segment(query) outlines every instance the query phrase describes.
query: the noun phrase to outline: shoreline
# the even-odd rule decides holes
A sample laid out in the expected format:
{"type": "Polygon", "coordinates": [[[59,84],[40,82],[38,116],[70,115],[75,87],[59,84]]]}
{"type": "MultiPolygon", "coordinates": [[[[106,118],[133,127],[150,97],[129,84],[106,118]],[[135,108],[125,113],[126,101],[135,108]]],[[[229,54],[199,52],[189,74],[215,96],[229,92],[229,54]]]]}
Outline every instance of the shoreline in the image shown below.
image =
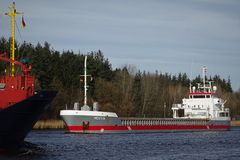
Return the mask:
{"type": "Polygon", "coordinates": [[[33,129],[37,130],[52,129],[64,129],[64,124],[63,120],[38,120],[34,126],[33,129]]]}
{"type": "MultiPolygon", "coordinates": [[[[33,129],[37,130],[52,129],[64,129],[64,124],[63,120],[40,120],[34,125],[33,129]]],[[[240,120],[234,120],[232,121],[231,122],[231,127],[240,127],[240,120]]]]}
{"type": "Polygon", "coordinates": [[[240,120],[232,120],[231,123],[231,127],[239,127],[240,125],[240,120]]]}

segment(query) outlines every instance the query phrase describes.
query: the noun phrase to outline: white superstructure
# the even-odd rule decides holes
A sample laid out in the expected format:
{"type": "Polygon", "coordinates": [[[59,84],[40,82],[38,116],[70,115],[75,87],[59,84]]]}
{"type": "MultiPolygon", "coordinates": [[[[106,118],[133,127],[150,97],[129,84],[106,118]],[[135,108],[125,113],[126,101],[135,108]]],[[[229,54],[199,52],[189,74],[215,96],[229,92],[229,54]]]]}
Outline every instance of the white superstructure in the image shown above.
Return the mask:
{"type": "Polygon", "coordinates": [[[195,118],[199,119],[199,118],[215,120],[230,120],[229,109],[225,108],[224,104],[227,102],[222,99],[217,97],[216,90],[217,92],[217,88],[216,86],[212,86],[213,81],[205,81],[205,75],[206,69],[207,68],[203,67],[203,84],[198,84],[198,86],[197,87],[193,86],[193,88],[190,84],[190,90],[189,97],[182,100],[182,104],[173,104],[172,108],[173,112],[173,118],[195,118]],[[183,113],[180,117],[179,113],[183,113]]]}

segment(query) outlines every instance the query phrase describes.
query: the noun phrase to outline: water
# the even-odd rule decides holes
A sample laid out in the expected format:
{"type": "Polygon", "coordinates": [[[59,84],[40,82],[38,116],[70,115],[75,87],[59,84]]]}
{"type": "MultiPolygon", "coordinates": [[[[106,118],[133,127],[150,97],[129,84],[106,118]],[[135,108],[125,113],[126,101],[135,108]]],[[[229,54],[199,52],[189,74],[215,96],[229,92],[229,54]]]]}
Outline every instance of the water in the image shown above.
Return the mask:
{"type": "Polygon", "coordinates": [[[133,134],[82,134],[65,134],[63,130],[54,130],[32,131],[25,140],[36,145],[35,147],[30,147],[30,151],[26,154],[15,155],[7,158],[16,158],[22,160],[78,160],[82,159],[97,160],[116,160],[120,159],[135,160],[157,160],[166,159],[177,160],[181,159],[188,160],[197,159],[216,160],[220,160],[224,159],[229,160],[240,160],[240,128],[235,126],[231,131],[215,132],[189,132],[167,133],[155,133],[133,134]]]}

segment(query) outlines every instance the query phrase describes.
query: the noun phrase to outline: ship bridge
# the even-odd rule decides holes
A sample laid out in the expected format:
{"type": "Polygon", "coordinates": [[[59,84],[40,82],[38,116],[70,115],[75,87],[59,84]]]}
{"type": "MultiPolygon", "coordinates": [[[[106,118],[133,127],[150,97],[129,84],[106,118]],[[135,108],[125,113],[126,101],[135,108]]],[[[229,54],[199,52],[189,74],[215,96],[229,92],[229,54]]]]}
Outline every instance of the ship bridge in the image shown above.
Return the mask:
{"type": "Polygon", "coordinates": [[[172,108],[173,112],[173,118],[195,118],[212,119],[216,119],[221,120],[230,119],[229,113],[229,109],[225,108],[224,104],[227,102],[220,98],[216,95],[217,87],[212,85],[214,81],[206,81],[205,78],[205,68],[203,68],[203,83],[197,83],[197,87],[190,84],[189,93],[187,98],[182,99],[182,103],[180,104],[173,104],[172,108]],[[183,116],[179,117],[179,112],[184,112],[183,116]]]}

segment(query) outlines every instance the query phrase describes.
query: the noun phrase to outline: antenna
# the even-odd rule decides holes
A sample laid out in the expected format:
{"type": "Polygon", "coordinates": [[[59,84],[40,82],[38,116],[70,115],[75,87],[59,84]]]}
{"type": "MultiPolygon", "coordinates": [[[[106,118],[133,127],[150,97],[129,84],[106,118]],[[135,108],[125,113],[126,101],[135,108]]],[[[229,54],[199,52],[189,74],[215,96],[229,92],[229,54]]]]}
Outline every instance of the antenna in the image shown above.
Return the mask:
{"type": "Polygon", "coordinates": [[[13,4],[9,6],[9,12],[4,14],[8,16],[11,18],[11,31],[10,46],[10,58],[13,62],[10,63],[10,75],[13,77],[15,74],[14,59],[15,61],[15,17],[20,14],[21,14],[22,16],[23,12],[17,12],[16,10],[16,6],[14,1],[13,4]]]}
{"type": "Polygon", "coordinates": [[[194,59],[192,59],[190,67],[190,75],[189,80],[190,78],[189,90],[191,94],[192,92],[192,74],[193,62],[194,64],[193,60],[194,59]]]}
{"type": "Polygon", "coordinates": [[[202,72],[203,74],[203,92],[206,92],[206,83],[205,85],[206,81],[205,78],[207,69],[206,66],[203,66],[202,72]]]}

